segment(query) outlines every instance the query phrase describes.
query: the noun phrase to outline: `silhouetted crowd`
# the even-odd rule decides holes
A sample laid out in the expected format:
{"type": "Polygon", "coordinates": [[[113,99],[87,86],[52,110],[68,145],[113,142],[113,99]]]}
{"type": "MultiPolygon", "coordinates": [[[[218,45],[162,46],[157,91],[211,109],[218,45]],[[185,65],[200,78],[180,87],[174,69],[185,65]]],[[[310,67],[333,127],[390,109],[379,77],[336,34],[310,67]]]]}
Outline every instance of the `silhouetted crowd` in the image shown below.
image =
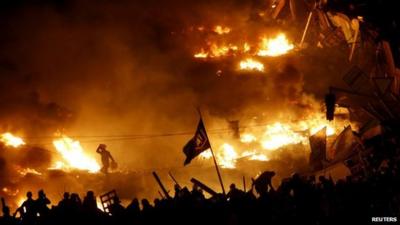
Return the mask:
{"type": "Polygon", "coordinates": [[[156,199],[151,204],[146,198],[140,201],[136,198],[126,207],[122,206],[117,196],[113,198],[114,202],[109,208],[109,212],[104,212],[97,207],[96,196],[92,191],[88,191],[82,202],[78,194],[65,193],[62,200],[50,207],[51,203],[42,190],[38,191],[38,198],[33,200],[31,191],[27,193],[27,198],[12,216],[8,207],[3,207],[3,215],[0,219],[0,225],[10,225],[19,224],[24,225],[69,224],[78,225],[99,224],[233,224],[343,224],[349,223],[360,224],[366,224],[371,223],[371,217],[398,217],[400,213],[400,179],[397,160],[388,160],[367,176],[349,176],[345,179],[335,182],[328,177],[301,176],[294,173],[290,178],[284,179],[277,189],[270,184],[275,172],[266,171],[253,182],[252,189],[246,192],[237,188],[234,183],[230,185],[230,189],[226,196],[219,194],[209,198],[205,197],[202,190],[194,185],[192,190],[175,186],[175,195],[168,199],[156,199]]]}

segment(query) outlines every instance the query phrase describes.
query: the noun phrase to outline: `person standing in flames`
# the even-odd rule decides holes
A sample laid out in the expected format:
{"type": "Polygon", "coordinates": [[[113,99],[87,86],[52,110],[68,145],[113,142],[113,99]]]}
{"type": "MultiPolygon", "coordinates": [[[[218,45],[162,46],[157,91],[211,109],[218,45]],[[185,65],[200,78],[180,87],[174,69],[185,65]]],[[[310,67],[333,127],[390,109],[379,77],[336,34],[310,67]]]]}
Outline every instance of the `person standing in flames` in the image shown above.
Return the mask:
{"type": "Polygon", "coordinates": [[[109,151],[107,150],[106,149],[107,146],[104,144],[100,144],[97,149],[96,152],[100,154],[101,155],[101,159],[103,166],[101,170],[103,173],[107,174],[110,166],[110,160],[111,162],[111,169],[115,169],[117,168],[117,164],[109,151]]]}

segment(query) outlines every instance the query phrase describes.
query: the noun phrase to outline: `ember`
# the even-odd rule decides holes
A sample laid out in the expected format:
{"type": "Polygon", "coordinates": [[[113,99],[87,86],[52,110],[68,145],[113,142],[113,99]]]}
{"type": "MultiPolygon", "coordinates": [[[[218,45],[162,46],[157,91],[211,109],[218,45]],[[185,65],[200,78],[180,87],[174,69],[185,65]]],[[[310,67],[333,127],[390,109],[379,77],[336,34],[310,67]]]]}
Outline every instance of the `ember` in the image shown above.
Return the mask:
{"type": "Polygon", "coordinates": [[[220,25],[218,25],[214,27],[213,31],[218,34],[221,35],[230,33],[231,29],[228,27],[224,27],[220,25]]]}

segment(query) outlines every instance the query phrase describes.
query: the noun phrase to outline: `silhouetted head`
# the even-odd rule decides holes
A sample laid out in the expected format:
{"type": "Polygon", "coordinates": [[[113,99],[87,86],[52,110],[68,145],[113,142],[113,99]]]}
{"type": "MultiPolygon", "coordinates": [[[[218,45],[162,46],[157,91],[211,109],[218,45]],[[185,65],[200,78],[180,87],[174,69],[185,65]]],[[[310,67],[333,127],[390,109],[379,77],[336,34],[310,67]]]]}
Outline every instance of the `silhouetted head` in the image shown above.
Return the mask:
{"type": "Polygon", "coordinates": [[[32,192],[28,191],[30,192],[26,192],[28,193],[26,195],[28,199],[32,199],[32,192]]]}
{"type": "Polygon", "coordinates": [[[231,191],[232,190],[236,189],[236,186],[233,182],[230,186],[231,191]]]}
{"type": "Polygon", "coordinates": [[[80,200],[79,195],[76,193],[72,193],[71,196],[71,200],[74,202],[79,202],[80,200]]]}
{"type": "Polygon", "coordinates": [[[150,204],[148,200],[146,199],[142,199],[142,201],[141,202],[143,207],[148,206],[150,206],[150,204]]]}
{"type": "Polygon", "coordinates": [[[136,205],[138,206],[139,204],[139,200],[136,198],[134,198],[131,203],[131,204],[136,205]]]}
{"type": "Polygon", "coordinates": [[[175,184],[174,187],[175,192],[178,192],[180,189],[179,185],[177,184],[175,184]]]}
{"type": "Polygon", "coordinates": [[[95,198],[94,193],[93,191],[88,191],[86,195],[88,198],[95,198]]]}
{"type": "Polygon", "coordinates": [[[69,199],[70,195],[69,192],[65,192],[63,195],[64,200],[65,199],[69,199]]]}
{"type": "Polygon", "coordinates": [[[43,190],[39,190],[38,195],[39,198],[43,198],[46,197],[46,196],[43,190]]]}

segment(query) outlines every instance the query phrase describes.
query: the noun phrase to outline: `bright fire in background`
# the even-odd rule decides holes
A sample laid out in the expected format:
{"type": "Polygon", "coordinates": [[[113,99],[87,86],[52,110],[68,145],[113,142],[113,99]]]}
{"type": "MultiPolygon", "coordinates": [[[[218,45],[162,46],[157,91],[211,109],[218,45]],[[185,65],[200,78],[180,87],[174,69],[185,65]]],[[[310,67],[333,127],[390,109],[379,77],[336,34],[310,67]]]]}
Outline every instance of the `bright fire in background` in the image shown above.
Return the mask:
{"type": "MultiPolygon", "coordinates": [[[[231,44],[226,45],[224,44],[219,45],[211,42],[207,48],[208,49],[207,51],[203,48],[198,52],[194,54],[194,57],[197,58],[217,58],[225,56],[232,55],[239,50],[239,47],[235,45],[231,44]]],[[[244,48],[247,46],[243,46],[244,48]]]]}
{"type": "Polygon", "coordinates": [[[243,60],[239,63],[240,70],[245,70],[260,71],[264,71],[264,65],[260,62],[257,61],[250,58],[243,60]]]}
{"type": "Polygon", "coordinates": [[[279,122],[278,122],[271,125],[267,125],[265,133],[264,132],[263,138],[261,142],[262,148],[268,150],[275,150],[286,145],[295,144],[296,144],[300,143],[304,141],[305,137],[293,131],[292,127],[288,124],[283,124],[279,122]]]}
{"type": "MultiPolygon", "coordinates": [[[[220,147],[215,149],[215,156],[218,163],[222,168],[236,168],[236,164],[239,159],[244,158],[248,160],[265,161],[269,161],[274,155],[276,151],[290,145],[300,144],[306,147],[309,146],[309,137],[325,127],[326,127],[326,135],[329,137],[339,134],[345,126],[349,125],[349,122],[344,120],[337,120],[333,122],[326,121],[323,113],[315,113],[300,121],[290,122],[276,122],[250,130],[243,130],[239,140],[227,142],[223,142],[220,147]]],[[[208,150],[200,154],[202,159],[208,159],[212,157],[211,152],[208,150]]]]}
{"type": "Polygon", "coordinates": [[[260,48],[257,53],[257,55],[262,56],[279,56],[287,53],[294,48],[294,45],[290,43],[285,34],[281,33],[274,38],[262,38],[262,40],[260,48]]]}
{"type": "Polygon", "coordinates": [[[11,146],[16,148],[25,144],[25,143],[22,138],[16,136],[8,132],[6,133],[1,134],[0,139],[0,141],[4,143],[7,146],[11,146]]]}
{"type": "MultiPolygon", "coordinates": [[[[215,38],[207,39],[205,46],[201,47],[193,56],[196,58],[218,58],[230,56],[236,56],[241,54],[250,55],[255,55],[263,57],[273,57],[280,56],[286,54],[294,48],[294,44],[290,42],[284,33],[279,33],[274,37],[265,37],[260,38],[260,42],[251,44],[247,42],[241,41],[232,42],[224,39],[224,37],[231,33],[232,29],[230,27],[219,25],[212,28],[212,32],[218,34],[218,39],[215,38]]],[[[204,28],[200,31],[204,32],[204,28]]]]}
{"type": "Polygon", "coordinates": [[[83,170],[87,170],[92,173],[100,171],[100,166],[95,159],[87,155],[84,151],[79,141],[74,140],[64,135],[61,136],[61,137],[54,140],[53,144],[56,149],[61,155],[65,163],[60,161],[56,162],[55,168],[60,169],[66,169],[73,168],[83,170]]]}

